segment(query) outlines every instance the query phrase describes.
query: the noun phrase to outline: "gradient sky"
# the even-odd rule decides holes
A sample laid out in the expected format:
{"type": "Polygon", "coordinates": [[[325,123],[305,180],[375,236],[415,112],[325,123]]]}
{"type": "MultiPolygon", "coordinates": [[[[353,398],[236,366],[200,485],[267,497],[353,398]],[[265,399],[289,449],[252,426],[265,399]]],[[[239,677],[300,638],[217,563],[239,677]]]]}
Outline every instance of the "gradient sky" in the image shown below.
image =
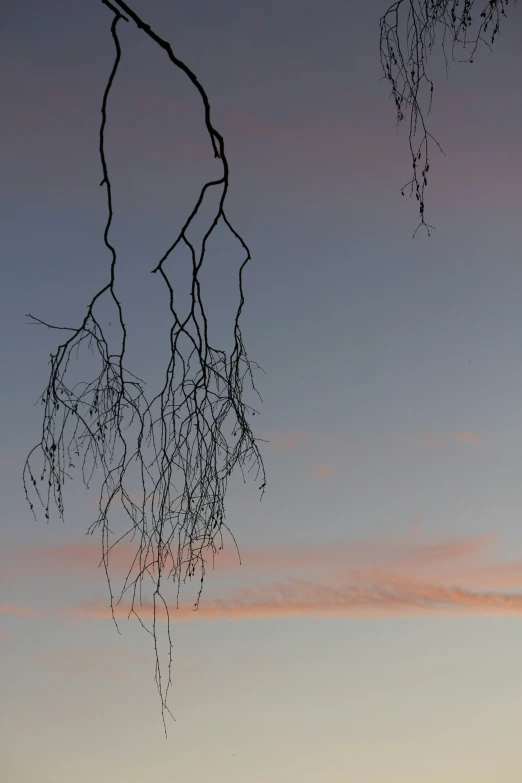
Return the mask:
{"type": "MultiPolygon", "coordinates": [[[[65,524],[33,522],[23,496],[20,465],[38,435],[40,408],[32,406],[42,389],[55,336],[26,323],[25,312],[63,324],[76,323],[106,273],[108,257],[101,241],[106,209],[97,150],[100,99],[112,61],[111,15],[100,1],[29,0],[4,11],[0,36],[0,77],[3,107],[0,246],[3,280],[0,309],[2,343],[0,619],[0,778],[8,783],[462,783],[518,783],[522,778],[520,727],[522,720],[522,322],[520,265],[522,16],[512,13],[492,53],[482,50],[473,65],[454,65],[447,80],[435,57],[436,93],[430,123],[447,156],[433,154],[426,212],[437,230],[412,240],[417,206],[398,192],[410,175],[406,130],[397,130],[378,58],[378,21],[390,0],[368,3],[345,0],[134,0],[133,6],[197,73],[211,99],[214,124],[225,137],[232,174],[228,212],[253,250],[242,330],[249,353],[267,372],[258,379],[263,402],[257,433],[271,441],[264,451],[269,484],[261,504],[254,484],[231,483],[227,516],[244,558],[239,568],[231,542],[207,580],[199,615],[181,609],[174,617],[175,668],[168,741],[163,735],[149,639],[136,622],[122,620],[120,637],[108,618],[106,585],[97,565],[98,543],[83,536],[93,517],[94,496],[72,485],[65,524]]],[[[120,293],[130,313],[133,371],[154,381],[165,357],[163,296],[149,270],[171,239],[204,177],[215,171],[199,103],[190,86],[132,25],[120,25],[124,57],[110,101],[107,146],[117,212],[112,237],[121,255],[120,293]]],[[[233,300],[224,239],[207,271],[213,327],[225,335],[233,300]]],[[[123,573],[124,549],[114,571],[123,573]]]]}

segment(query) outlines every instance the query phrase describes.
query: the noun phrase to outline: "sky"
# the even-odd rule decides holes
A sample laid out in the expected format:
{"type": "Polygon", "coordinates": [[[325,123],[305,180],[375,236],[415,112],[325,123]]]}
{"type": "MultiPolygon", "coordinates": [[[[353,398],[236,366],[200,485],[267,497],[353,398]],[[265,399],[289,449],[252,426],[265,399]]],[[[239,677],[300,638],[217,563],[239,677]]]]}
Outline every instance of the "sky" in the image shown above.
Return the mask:
{"type": "MultiPolygon", "coordinates": [[[[433,154],[425,205],[433,236],[418,232],[416,202],[399,194],[409,175],[407,132],[395,126],[394,107],[380,73],[377,24],[388,2],[361,3],[350,0],[195,0],[134,0],[133,7],[195,71],[211,99],[213,123],[224,136],[232,175],[228,212],[251,248],[253,259],[246,274],[243,334],[249,354],[265,371],[257,379],[263,402],[257,422],[269,482],[261,503],[256,484],[231,480],[226,515],[241,552],[240,566],[231,540],[208,575],[199,612],[190,610],[188,596],[173,613],[174,681],[169,704],[176,719],[163,734],[150,639],[137,622],[119,617],[120,636],[112,623],[98,540],[84,535],[94,516],[96,496],[74,481],[66,496],[66,522],[33,520],[22,493],[21,468],[42,424],[36,401],[44,386],[55,335],[27,323],[26,312],[62,324],[77,323],[110,263],[102,241],[106,212],[97,147],[102,92],[112,63],[111,14],[101,2],[29,1],[7,9],[0,34],[0,80],[3,104],[0,248],[3,280],[0,307],[2,385],[0,475],[3,504],[0,556],[1,778],[9,783],[268,783],[514,783],[521,780],[522,655],[522,273],[519,232],[522,195],[521,13],[511,12],[492,53],[482,50],[473,65],[452,64],[447,78],[438,56],[432,61],[436,87],[430,124],[446,155],[433,154]]],[[[216,171],[194,89],[138,29],[121,24],[122,62],[110,99],[106,149],[114,188],[115,219],[111,236],[121,258],[119,289],[129,316],[132,367],[153,385],[164,364],[165,313],[162,292],[151,272],[205,178],[216,171]]],[[[211,325],[225,336],[235,302],[224,239],[207,271],[211,325]]],[[[112,560],[116,579],[124,574],[126,547],[112,560]]]]}

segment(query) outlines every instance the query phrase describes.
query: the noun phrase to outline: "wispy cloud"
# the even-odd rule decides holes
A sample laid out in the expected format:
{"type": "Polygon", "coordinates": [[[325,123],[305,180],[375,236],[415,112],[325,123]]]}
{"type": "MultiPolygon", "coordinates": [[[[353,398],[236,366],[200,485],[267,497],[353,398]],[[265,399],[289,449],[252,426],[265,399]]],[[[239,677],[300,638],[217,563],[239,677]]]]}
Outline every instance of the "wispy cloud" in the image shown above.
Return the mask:
{"type": "MultiPolygon", "coordinates": [[[[423,582],[383,573],[376,572],[370,575],[361,575],[359,583],[354,580],[334,585],[320,584],[299,580],[277,583],[273,585],[238,591],[227,600],[203,600],[196,612],[192,605],[171,606],[169,612],[172,622],[185,622],[193,620],[239,620],[278,617],[395,618],[408,616],[497,615],[522,615],[522,594],[486,592],[423,582]]],[[[110,611],[105,604],[93,603],[76,609],[75,613],[96,619],[112,617],[110,611]]],[[[138,607],[139,616],[144,620],[153,618],[153,607],[149,602],[138,607]]],[[[128,617],[130,605],[121,604],[115,608],[116,617],[128,617]]],[[[157,615],[158,619],[166,619],[166,610],[158,607],[157,615]]]]}
{"type": "MultiPolygon", "coordinates": [[[[429,541],[420,529],[416,529],[414,533],[402,538],[380,537],[364,540],[342,541],[323,543],[268,546],[241,548],[240,555],[244,573],[253,570],[270,573],[300,569],[383,567],[414,567],[424,568],[451,561],[456,558],[468,558],[489,551],[495,538],[493,534],[471,537],[454,537],[436,541],[429,541]]],[[[101,544],[99,540],[88,537],[60,545],[30,547],[9,552],[9,561],[15,561],[12,572],[26,576],[30,573],[49,574],[92,572],[99,566],[101,559],[101,544]]],[[[122,541],[110,552],[109,566],[113,574],[126,574],[136,552],[137,543],[122,541]]],[[[229,546],[215,556],[215,567],[217,572],[240,568],[240,561],[234,546],[229,546]]]]}
{"type": "MultiPolygon", "coordinates": [[[[216,558],[217,573],[233,572],[260,584],[237,590],[224,599],[210,598],[209,589],[216,589],[216,581],[205,592],[198,611],[188,604],[170,610],[172,621],[226,619],[230,620],[290,616],[317,617],[398,617],[414,615],[498,615],[522,613],[522,558],[504,562],[494,557],[495,534],[432,539],[419,527],[402,537],[378,537],[366,540],[303,545],[245,548],[241,553],[243,569],[231,546],[216,558]]],[[[100,560],[99,542],[87,539],[58,546],[29,549],[23,564],[26,568],[35,563],[46,572],[92,570],[100,560]]],[[[66,614],[72,618],[99,618],[112,616],[106,603],[93,603],[74,608],[66,614]]],[[[135,550],[131,542],[115,548],[112,563],[115,573],[125,574],[135,550]]],[[[35,616],[33,609],[3,603],[0,613],[23,617],[35,616]]],[[[131,607],[121,602],[116,609],[116,617],[128,616],[131,607]]],[[[138,610],[144,620],[152,614],[152,605],[144,603],[138,610]]]]}
{"type": "Polygon", "coordinates": [[[272,447],[278,450],[290,450],[302,446],[306,441],[310,441],[314,437],[310,434],[305,432],[270,432],[267,437],[272,447]]]}
{"type": "MultiPolygon", "coordinates": [[[[0,559],[4,581],[21,576],[26,579],[34,576],[51,575],[58,578],[72,572],[76,575],[95,573],[98,568],[104,569],[102,558],[102,546],[99,538],[89,536],[60,544],[6,548],[1,552],[0,559]]],[[[137,544],[123,540],[111,549],[108,556],[109,569],[116,574],[127,573],[133,562],[137,549],[137,544]]]]}
{"type": "Polygon", "coordinates": [[[466,430],[461,431],[456,431],[445,435],[435,436],[427,436],[419,438],[415,441],[418,445],[426,447],[441,447],[453,443],[479,448],[483,448],[487,445],[486,441],[481,437],[472,431],[466,430]]]}
{"type": "Polygon", "coordinates": [[[319,478],[325,478],[333,474],[334,470],[332,466],[328,464],[319,464],[312,468],[313,473],[319,478]]]}
{"type": "MultiPolygon", "coordinates": [[[[236,590],[226,599],[204,598],[196,612],[190,604],[169,607],[170,621],[183,622],[194,620],[239,620],[275,617],[312,617],[383,618],[417,616],[522,615],[522,593],[516,590],[522,583],[522,561],[507,563],[491,562],[491,552],[494,536],[464,537],[431,542],[427,541],[377,539],[372,541],[283,550],[259,550],[248,553],[252,564],[267,570],[277,570],[313,566],[314,578],[286,578],[270,584],[236,590]],[[510,592],[496,592],[497,587],[507,588],[510,592]]],[[[92,603],[72,609],[74,615],[98,619],[111,616],[110,609],[103,603],[92,603]]],[[[153,606],[145,603],[136,609],[143,620],[153,617],[153,606]]],[[[130,614],[131,605],[121,603],[115,609],[116,617],[126,617],[130,614]]],[[[166,610],[158,608],[157,617],[166,619],[166,610]]]]}
{"type": "Polygon", "coordinates": [[[345,447],[357,450],[370,447],[379,449],[387,445],[401,446],[442,447],[454,444],[477,448],[485,448],[488,444],[485,438],[473,431],[464,429],[451,432],[420,435],[411,437],[399,435],[389,435],[371,436],[351,435],[346,433],[314,434],[303,432],[269,432],[266,437],[272,447],[277,450],[291,450],[300,448],[313,442],[315,445],[345,447]]]}
{"type": "MultiPolygon", "coordinates": [[[[255,547],[242,552],[244,568],[237,572],[249,579],[272,579],[271,583],[236,590],[224,599],[209,598],[208,587],[197,612],[191,604],[183,603],[169,610],[172,621],[257,619],[272,617],[347,617],[372,618],[451,615],[505,615],[522,614],[522,560],[500,561],[492,556],[496,535],[454,537],[432,540],[419,528],[402,538],[381,537],[368,540],[303,546],[255,547]]],[[[92,567],[99,557],[95,542],[89,540],[38,551],[38,563],[55,569],[65,562],[68,570],[74,562],[76,569],[92,567]]],[[[66,611],[66,616],[79,619],[112,617],[108,604],[99,602],[78,606],[66,611]]],[[[0,613],[23,617],[36,616],[35,610],[3,603],[0,613]]],[[[239,566],[231,550],[217,560],[224,572],[239,566]]],[[[143,621],[152,616],[152,605],[145,603],[137,608],[143,621]]],[[[131,606],[122,602],[115,609],[116,617],[128,617],[131,606]]],[[[165,616],[164,610],[158,609],[158,617],[165,616]]]]}
{"type": "Polygon", "coordinates": [[[485,440],[480,437],[471,431],[462,431],[460,432],[454,432],[451,436],[454,441],[458,443],[465,444],[472,446],[479,447],[484,447],[486,444],[485,440]]]}
{"type": "Polygon", "coordinates": [[[36,617],[38,613],[34,610],[27,607],[12,604],[2,603],[0,606],[0,614],[3,614],[18,617],[36,617]]]}

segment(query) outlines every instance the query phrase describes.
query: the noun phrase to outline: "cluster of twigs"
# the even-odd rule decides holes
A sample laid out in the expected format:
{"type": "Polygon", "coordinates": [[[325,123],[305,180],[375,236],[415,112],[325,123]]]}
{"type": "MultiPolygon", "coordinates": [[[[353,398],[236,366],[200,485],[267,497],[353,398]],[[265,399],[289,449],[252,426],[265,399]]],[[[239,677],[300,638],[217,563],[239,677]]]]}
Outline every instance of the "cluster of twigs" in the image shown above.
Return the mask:
{"type": "Polygon", "coordinates": [[[33,322],[66,332],[66,338],[51,355],[49,380],[41,399],[44,411],[41,438],[27,458],[23,476],[25,492],[34,514],[38,502],[49,519],[53,502],[62,519],[64,515],[63,486],[77,468],[87,488],[94,476],[100,478],[98,514],[88,533],[101,532],[102,560],[108,579],[112,612],[125,595],[130,596],[131,613],[138,617],[144,579],[151,577],[153,614],[152,629],[156,659],[156,682],[161,698],[163,720],[171,677],[172,652],[168,605],[163,590],[169,580],[179,588],[184,581],[198,576],[200,584],[194,608],[198,607],[207,563],[223,545],[223,531],[229,531],[225,521],[225,500],[228,479],[237,466],[243,474],[253,471],[263,493],[266,482],[262,458],[248,419],[257,412],[245,402],[245,383],[255,391],[254,371],[258,366],[247,358],[239,323],[244,302],[243,271],[251,256],[248,247],[225,215],[225,203],[229,185],[229,172],[223,138],[211,123],[209,99],[193,72],[175,56],[169,43],[152,31],[125,2],[101,0],[114,13],[111,28],[116,54],[103,97],[99,148],[108,205],[104,242],[111,255],[110,280],[92,299],[79,328],[58,327],[31,316],[33,322]],[[131,20],[165,51],[171,63],[183,71],[197,88],[204,104],[204,120],[215,156],[222,164],[222,176],[204,184],[193,209],[175,240],[151,271],[160,277],[167,291],[171,318],[169,359],[162,388],[150,401],[145,396],[143,382],[124,367],[127,335],[123,310],[116,289],[117,254],[108,237],[114,212],[104,145],[108,98],[122,56],[117,27],[121,21],[131,20]],[[245,254],[239,269],[239,303],[233,323],[233,347],[229,354],[212,346],[199,277],[210,238],[219,222],[226,226],[245,254]],[[183,318],[178,314],[176,292],[169,276],[168,261],[177,248],[188,250],[192,265],[190,313],[183,318]],[[120,592],[114,593],[108,568],[111,550],[124,540],[135,542],[135,554],[120,592]],[[188,239],[188,231],[199,212],[208,191],[219,188],[219,202],[198,248],[188,239]],[[116,308],[120,341],[111,348],[95,310],[102,300],[116,308]],[[84,347],[90,350],[99,368],[91,381],[72,383],[72,367],[84,347]],[[167,675],[162,679],[156,619],[165,611],[169,646],[167,675]],[[116,506],[127,521],[123,534],[115,536],[108,521],[116,506]]]}
{"type": "Polygon", "coordinates": [[[398,0],[388,8],[380,21],[380,54],[384,77],[391,85],[391,95],[395,103],[397,123],[407,120],[409,124],[409,142],[413,171],[412,178],[401,189],[402,195],[408,187],[415,196],[419,206],[420,222],[415,232],[422,226],[430,233],[431,226],[425,221],[425,189],[427,185],[429,168],[429,146],[432,141],[442,153],[440,144],[427,129],[426,118],[431,108],[434,85],[427,72],[428,59],[436,42],[440,39],[447,68],[450,59],[472,63],[478,47],[481,42],[491,49],[499,32],[501,17],[505,17],[510,0],[489,0],[484,6],[482,0],[398,0]],[[462,58],[457,58],[457,52],[461,52],[462,58]]]}

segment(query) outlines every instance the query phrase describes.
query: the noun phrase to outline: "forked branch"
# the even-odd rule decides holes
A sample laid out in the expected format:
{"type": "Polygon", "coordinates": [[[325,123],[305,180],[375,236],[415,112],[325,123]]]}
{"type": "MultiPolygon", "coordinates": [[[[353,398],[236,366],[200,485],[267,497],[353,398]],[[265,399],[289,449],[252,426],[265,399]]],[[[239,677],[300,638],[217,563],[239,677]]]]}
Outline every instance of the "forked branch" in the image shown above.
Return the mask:
{"type": "Polygon", "coordinates": [[[178,596],[181,583],[198,575],[197,609],[207,566],[223,545],[223,533],[229,530],[225,521],[225,499],[228,480],[236,467],[245,475],[252,471],[263,493],[266,482],[262,458],[248,419],[257,412],[245,401],[246,383],[257,394],[254,379],[255,362],[248,360],[240,328],[240,317],[244,305],[243,274],[251,255],[247,245],[224,213],[229,184],[229,169],[222,135],[212,125],[209,98],[194,73],[174,53],[169,43],[158,35],[122,0],[101,0],[114,13],[111,29],[116,54],[102,99],[99,151],[109,210],[103,238],[111,258],[108,282],[93,296],[78,327],[58,327],[31,316],[33,322],[64,333],[64,339],[51,355],[49,379],[41,398],[43,421],[40,439],[27,458],[23,476],[25,492],[33,513],[39,503],[48,520],[53,503],[64,518],[63,485],[79,470],[86,488],[94,478],[99,482],[98,516],[87,532],[100,532],[102,548],[102,560],[108,580],[112,613],[124,595],[129,596],[131,611],[138,619],[144,581],[150,582],[153,610],[152,633],[156,658],[156,677],[164,721],[171,678],[172,651],[168,605],[163,592],[166,582],[173,582],[178,596]],[[122,56],[118,28],[120,21],[133,21],[191,81],[202,98],[205,125],[215,157],[221,161],[222,175],[205,183],[184,225],[160,259],[150,265],[165,287],[171,321],[169,336],[170,351],[162,387],[151,399],[145,398],[145,384],[125,367],[127,332],[122,306],[117,293],[117,253],[109,238],[113,212],[112,189],[105,152],[105,135],[108,101],[122,56]],[[213,345],[200,279],[209,241],[219,223],[225,225],[244,253],[238,272],[239,303],[233,318],[233,346],[229,353],[213,345]],[[189,254],[192,272],[189,314],[181,318],[174,285],[168,268],[178,248],[189,254]],[[134,542],[134,554],[121,590],[114,592],[110,575],[110,553],[121,541],[134,542]],[[199,247],[189,239],[188,233],[210,190],[219,191],[219,203],[206,228],[199,247]],[[168,664],[166,673],[160,663],[157,623],[160,614],[167,613],[168,664]],[[101,303],[115,309],[118,338],[107,337],[97,310],[101,303]],[[74,374],[78,359],[86,349],[97,368],[89,379],[77,381],[74,374]],[[127,522],[116,536],[108,522],[115,514],[127,522]]]}
{"type": "Polygon", "coordinates": [[[397,123],[407,121],[409,128],[409,144],[413,169],[412,177],[401,189],[402,195],[407,188],[418,202],[420,221],[415,232],[422,226],[430,233],[431,226],[425,221],[425,191],[428,181],[430,143],[434,143],[442,153],[440,144],[427,129],[426,119],[431,109],[434,84],[428,74],[428,60],[435,44],[440,40],[447,67],[450,59],[457,60],[459,52],[463,58],[458,61],[472,63],[480,42],[491,48],[500,30],[501,17],[506,17],[509,0],[464,0],[395,0],[380,20],[380,56],[385,79],[391,85],[391,95],[395,103],[397,123]]]}

